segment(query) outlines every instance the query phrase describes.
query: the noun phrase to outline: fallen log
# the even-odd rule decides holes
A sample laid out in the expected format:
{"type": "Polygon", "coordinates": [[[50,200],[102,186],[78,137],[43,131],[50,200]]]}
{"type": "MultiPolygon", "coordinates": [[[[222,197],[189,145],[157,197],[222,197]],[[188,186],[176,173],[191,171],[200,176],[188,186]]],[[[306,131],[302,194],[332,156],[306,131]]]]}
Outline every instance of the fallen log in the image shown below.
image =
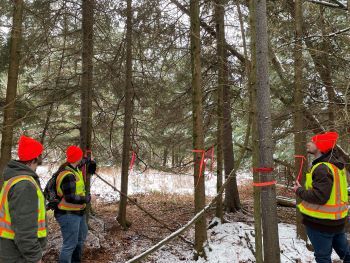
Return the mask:
{"type": "Polygon", "coordinates": [[[296,207],[296,200],[294,199],[289,198],[281,196],[277,196],[276,198],[277,202],[278,205],[286,207],[296,207]]]}

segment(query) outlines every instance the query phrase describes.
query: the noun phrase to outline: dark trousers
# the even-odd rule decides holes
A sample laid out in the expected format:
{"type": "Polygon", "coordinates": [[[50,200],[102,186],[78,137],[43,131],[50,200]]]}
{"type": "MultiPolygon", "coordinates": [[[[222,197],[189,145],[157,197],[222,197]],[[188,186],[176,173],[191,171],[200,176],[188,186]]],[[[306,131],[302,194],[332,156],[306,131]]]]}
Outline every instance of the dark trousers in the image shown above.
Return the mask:
{"type": "Polygon", "coordinates": [[[56,219],[60,225],[63,239],[63,243],[59,259],[59,263],[76,263],[81,262],[81,259],[83,248],[84,243],[87,235],[88,229],[86,222],[86,216],[71,214],[56,215],[56,219]]]}
{"type": "Polygon", "coordinates": [[[322,232],[317,230],[310,227],[306,227],[307,234],[312,244],[314,251],[315,259],[317,263],[332,263],[331,259],[332,249],[333,248],[340,258],[345,263],[350,263],[350,252],[349,247],[345,233],[346,232],[336,233],[332,233],[322,232]]]}

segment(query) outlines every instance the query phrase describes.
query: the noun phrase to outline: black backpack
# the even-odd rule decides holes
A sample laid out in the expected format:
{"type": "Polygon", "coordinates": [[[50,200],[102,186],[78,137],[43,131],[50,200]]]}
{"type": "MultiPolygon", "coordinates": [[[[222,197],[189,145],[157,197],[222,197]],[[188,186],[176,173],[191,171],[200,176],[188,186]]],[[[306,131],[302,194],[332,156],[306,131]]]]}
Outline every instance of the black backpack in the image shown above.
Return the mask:
{"type": "Polygon", "coordinates": [[[61,200],[62,199],[58,196],[56,186],[56,182],[57,178],[61,171],[62,170],[57,170],[52,176],[47,183],[45,188],[44,191],[44,196],[47,202],[46,205],[46,209],[49,210],[56,210],[58,207],[58,205],[61,200]]]}

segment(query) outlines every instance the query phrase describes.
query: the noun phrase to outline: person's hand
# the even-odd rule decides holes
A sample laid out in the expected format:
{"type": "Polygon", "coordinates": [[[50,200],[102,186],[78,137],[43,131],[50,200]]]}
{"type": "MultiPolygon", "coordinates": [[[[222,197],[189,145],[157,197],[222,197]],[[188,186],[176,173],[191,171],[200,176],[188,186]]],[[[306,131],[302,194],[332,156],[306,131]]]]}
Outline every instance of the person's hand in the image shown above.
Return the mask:
{"type": "Polygon", "coordinates": [[[293,189],[294,192],[296,192],[298,188],[302,187],[298,181],[295,181],[293,189]]]}
{"type": "Polygon", "coordinates": [[[44,261],[40,260],[36,263],[44,263],[42,262],[44,261]]]}
{"type": "Polygon", "coordinates": [[[86,197],[86,202],[87,204],[91,202],[91,195],[90,194],[86,195],[85,199],[86,197]]]}
{"type": "Polygon", "coordinates": [[[96,162],[94,160],[90,160],[88,163],[88,173],[92,175],[95,174],[97,166],[96,162]]]}

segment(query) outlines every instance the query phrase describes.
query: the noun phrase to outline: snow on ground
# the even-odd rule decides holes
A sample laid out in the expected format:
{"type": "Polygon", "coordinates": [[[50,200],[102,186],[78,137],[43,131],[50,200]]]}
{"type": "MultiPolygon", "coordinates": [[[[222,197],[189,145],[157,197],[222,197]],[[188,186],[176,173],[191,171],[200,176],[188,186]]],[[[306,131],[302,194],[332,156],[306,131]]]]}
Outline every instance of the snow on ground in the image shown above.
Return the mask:
{"type": "MultiPolygon", "coordinates": [[[[188,263],[228,263],[251,262],[255,262],[254,252],[255,248],[254,226],[239,222],[233,222],[219,225],[208,231],[208,245],[206,249],[207,259],[200,259],[197,261],[192,260],[193,252],[178,242],[177,246],[172,243],[164,247],[155,254],[151,256],[146,262],[168,263],[170,262],[175,263],[185,262],[188,263]]],[[[308,250],[304,241],[296,238],[296,230],[295,226],[286,224],[279,224],[279,231],[281,256],[281,262],[284,263],[298,262],[303,263],[308,263],[315,262],[313,253],[308,250]]],[[[332,256],[332,260],[340,260],[334,253],[332,256]]]]}
{"type": "MultiPolygon", "coordinates": [[[[216,263],[251,262],[255,262],[254,253],[255,242],[254,237],[254,226],[239,222],[234,222],[219,225],[208,231],[207,261],[201,259],[198,261],[192,261],[193,253],[181,242],[173,242],[164,247],[149,258],[151,262],[168,263],[186,262],[191,263],[202,263],[207,262],[216,263]]],[[[149,171],[142,173],[133,171],[129,177],[129,194],[155,192],[185,194],[193,194],[193,176],[182,174],[174,174],[156,171],[149,171]]],[[[302,263],[314,262],[313,253],[308,250],[304,241],[296,238],[296,231],[295,226],[286,224],[279,224],[279,232],[281,255],[281,262],[304,262],[302,263]]],[[[92,183],[92,188],[91,192],[102,200],[109,202],[118,200],[119,195],[97,178],[93,176],[92,183]]],[[[120,190],[120,171],[116,169],[110,169],[107,171],[100,171],[100,175],[120,190]]],[[[57,167],[43,166],[38,169],[38,173],[44,186],[57,167]]],[[[206,192],[207,196],[214,196],[216,192],[216,177],[208,175],[206,175],[206,192]]],[[[238,185],[245,184],[252,180],[252,175],[248,172],[240,172],[237,176],[238,185]]],[[[331,257],[336,260],[336,254],[331,257]]],[[[140,249],[139,244],[134,244],[140,249]]],[[[193,237],[193,229],[190,232],[193,237]]],[[[142,251],[148,248],[143,247],[142,251]]]]}
{"type": "MultiPolygon", "coordinates": [[[[188,194],[193,194],[194,190],[193,184],[194,186],[193,176],[186,174],[175,174],[151,170],[147,170],[146,172],[140,173],[137,171],[132,171],[129,177],[129,181],[128,192],[130,195],[138,193],[160,192],[165,193],[188,194]]],[[[112,190],[112,188],[104,184],[99,178],[93,176],[91,184],[91,193],[96,196],[101,200],[108,202],[119,200],[119,194],[112,190]]],[[[110,168],[106,169],[103,168],[97,171],[99,175],[109,182],[118,189],[120,189],[121,178],[121,174],[119,169],[110,168]]],[[[46,183],[57,168],[57,166],[40,166],[37,171],[41,180],[41,185],[44,189],[46,183]]],[[[208,174],[206,174],[206,196],[215,196],[216,192],[216,177],[208,174]]],[[[252,179],[252,174],[248,172],[239,172],[237,175],[238,184],[243,184],[252,179]]]]}

